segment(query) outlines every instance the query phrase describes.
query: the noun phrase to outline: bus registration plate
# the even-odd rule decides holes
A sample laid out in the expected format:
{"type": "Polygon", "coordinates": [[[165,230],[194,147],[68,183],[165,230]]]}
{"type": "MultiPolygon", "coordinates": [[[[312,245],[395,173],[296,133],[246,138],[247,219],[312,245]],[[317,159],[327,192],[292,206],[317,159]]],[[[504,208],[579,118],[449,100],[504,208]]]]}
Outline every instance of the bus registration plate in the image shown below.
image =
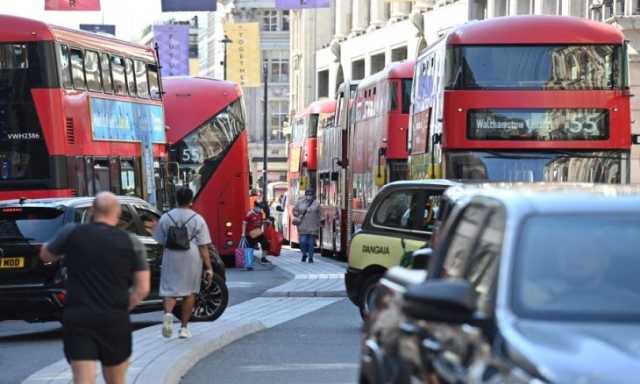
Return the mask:
{"type": "Polygon", "coordinates": [[[15,269],[24,268],[24,258],[22,257],[13,257],[11,258],[0,258],[0,269],[15,269]]]}

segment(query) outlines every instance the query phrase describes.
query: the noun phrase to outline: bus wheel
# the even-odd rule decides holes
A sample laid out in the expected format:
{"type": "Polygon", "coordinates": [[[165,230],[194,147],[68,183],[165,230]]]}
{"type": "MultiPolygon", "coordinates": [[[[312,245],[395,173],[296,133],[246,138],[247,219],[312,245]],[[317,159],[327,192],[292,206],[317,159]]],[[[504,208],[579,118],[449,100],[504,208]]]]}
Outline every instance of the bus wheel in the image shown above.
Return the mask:
{"type": "MultiPolygon", "coordinates": [[[[228,289],[224,281],[221,276],[214,274],[211,285],[207,287],[205,282],[203,279],[200,292],[197,296],[192,315],[192,321],[213,321],[220,317],[224,312],[228,304],[229,296],[228,289]]],[[[177,305],[174,310],[174,314],[178,319],[181,317],[180,310],[177,305]]]]}
{"type": "Polygon", "coordinates": [[[371,310],[375,305],[376,300],[378,291],[376,286],[383,275],[384,274],[376,273],[367,277],[364,282],[360,290],[359,301],[358,299],[359,305],[360,314],[363,320],[367,319],[371,310]]]}

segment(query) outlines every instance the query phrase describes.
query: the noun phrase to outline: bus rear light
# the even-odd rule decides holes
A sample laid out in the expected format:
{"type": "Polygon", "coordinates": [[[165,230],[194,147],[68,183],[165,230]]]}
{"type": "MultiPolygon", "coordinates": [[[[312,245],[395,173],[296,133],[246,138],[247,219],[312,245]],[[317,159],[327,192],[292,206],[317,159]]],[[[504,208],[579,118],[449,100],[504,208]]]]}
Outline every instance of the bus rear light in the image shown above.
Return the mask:
{"type": "Polygon", "coordinates": [[[230,228],[232,227],[232,223],[229,221],[228,220],[225,224],[225,227],[230,228]]]}
{"type": "Polygon", "coordinates": [[[233,241],[231,240],[227,240],[225,244],[226,247],[229,247],[233,246],[233,241]]]}
{"type": "Polygon", "coordinates": [[[228,231],[227,233],[226,231],[226,236],[229,237],[230,237],[234,234],[233,233],[232,231],[228,231]]]}

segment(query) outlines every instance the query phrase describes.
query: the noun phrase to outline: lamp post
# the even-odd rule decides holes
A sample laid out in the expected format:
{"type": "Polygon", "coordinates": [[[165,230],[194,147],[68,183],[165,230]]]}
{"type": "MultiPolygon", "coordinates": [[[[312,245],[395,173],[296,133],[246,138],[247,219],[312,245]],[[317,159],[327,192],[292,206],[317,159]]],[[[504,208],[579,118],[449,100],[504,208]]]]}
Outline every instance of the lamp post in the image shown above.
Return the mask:
{"type": "Polygon", "coordinates": [[[224,76],[224,80],[227,80],[227,45],[233,42],[226,34],[223,39],[219,42],[223,43],[224,47],[224,56],[223,60],[224,76]]]}
{"type": "Polygon", "coordinates": [[[268,122],[268,66],[266,63],[263,67],[264,94],[263,115],[263,201],[268,216],[270,214],[267,199],[267,188],[268,180],[267,182],[268,168],[268,122]]]}

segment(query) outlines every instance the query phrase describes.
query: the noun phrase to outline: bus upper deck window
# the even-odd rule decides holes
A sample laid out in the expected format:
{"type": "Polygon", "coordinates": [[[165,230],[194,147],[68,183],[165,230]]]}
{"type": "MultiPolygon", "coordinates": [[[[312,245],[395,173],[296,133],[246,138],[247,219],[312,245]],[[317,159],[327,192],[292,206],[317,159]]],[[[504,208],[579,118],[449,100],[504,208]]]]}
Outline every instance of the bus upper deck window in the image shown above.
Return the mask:
{"type": "Polygon", "coordinates": [[[73,88],[71,73],[71,68],[69,60],[69,48],[65,45],[60,45],[60,70],[63,87],[68,89],[73,88]]]}
{"type": "Polygon", "coordinates": [[[146,66],[143,62],[136,60],[135,63],[135,73],[136,79],[137,95],[140,97],[149,98],[149,90],[147,77],[146,70],[146,66]]]}
{"type": "Polygon", "coordinates": [[[83,51],[79,49],[70,49],[70,59],[72,76],[74,88],[79,89],[86,89],[86,83],[84,69],[83,51]]]}
{"type": "Polygon", "coordinates": [[[134,65],[132,60],[127,58],[126,60],[125,58],[125,71],[127,86],[127,88],[129,95],[134,96],[136,95],[136,83],[134,71],[134,65]]]}
{"type": "Polygon", "coordinates": [[[126,85],[124,69],[124,63],[122,58],[117,56],[112,56],[111,61],[111,67],[113,83],[113,87],[116,94],[121,95],[126,95],[126,85]]]}
{"type": "Polygon", "coordinates": [[[113,84],[111,76],[110,63],[109,55],[104,53],[100,54],[100,65],[102,78],[103,88],[105,92],[109,93],[113,92],[113,84]]]}

